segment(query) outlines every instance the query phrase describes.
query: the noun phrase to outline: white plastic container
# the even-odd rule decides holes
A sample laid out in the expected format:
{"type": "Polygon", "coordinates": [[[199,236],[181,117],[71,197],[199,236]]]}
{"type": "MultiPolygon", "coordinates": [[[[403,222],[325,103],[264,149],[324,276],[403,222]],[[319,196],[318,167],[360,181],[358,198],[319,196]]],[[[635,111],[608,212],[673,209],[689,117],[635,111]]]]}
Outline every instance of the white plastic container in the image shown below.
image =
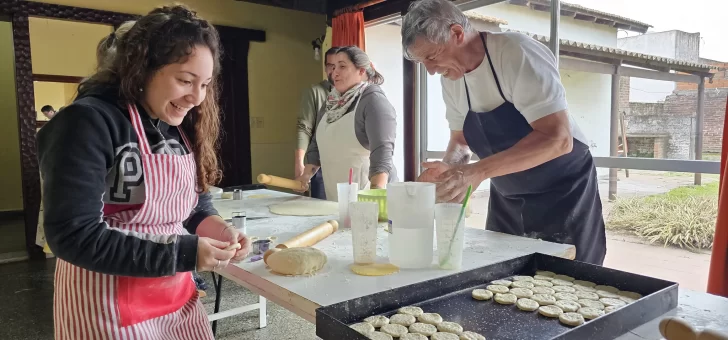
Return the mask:
{"type": "Polygon", "coordinates": [[[351,202],[349,208],[349,212],[351,223],[353,250],[354,263],[359,264],[370,264],[376,262],[377,238],[377,234],[379,207],[378,203],[374,202],[351,202]]]}
{"type": "Polygon", "coordinates": [[[444,203],[435,205],[436,236],[438,253],[438,264],[441,269],[456,270],[462,268],[462,262],[464,243],[465,216],[461,219],[459,225],[457,222],[462,208],[462,204],[444,203]]]}
{"type": "Polygon", "coordinates": [[[389,258],[391,263],[401,268],[431,268],[434,251],[434,209],[436,196],[434,183],[406,182],[404,183],[392,183],[387,186],[387,205],[389,224],[389,258]]]}
{"type": "Polygon", "coordinates": [[[359,189],[359,183],[354,183],[350,184],[348,183],[338,183],[337,186],[338,199],[339,215],[339,228],[350,228],[350,222],[348,209],[351,202],[356,202],[359,189]]]}

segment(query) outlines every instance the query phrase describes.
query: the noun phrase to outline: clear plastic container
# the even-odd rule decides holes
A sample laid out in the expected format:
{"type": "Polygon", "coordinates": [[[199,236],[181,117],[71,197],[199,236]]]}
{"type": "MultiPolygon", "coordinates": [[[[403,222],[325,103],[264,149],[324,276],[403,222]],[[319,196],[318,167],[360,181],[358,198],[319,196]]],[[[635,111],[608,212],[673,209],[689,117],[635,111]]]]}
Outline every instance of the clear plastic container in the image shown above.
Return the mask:
{"type": "Polygon", "coordinates": [[[353,250],[354,263],[359,264],[370,264],[376,262],[377,236],[379,205],[375,202],[352,202],[349,207],[349,214],[351,219],[351,223],[353,250]]]}
{"type": "Polygon", "coordinates": [[[438,254],[438,264],[441,269],[455,270],[462,268],[462,262],[464,243],[464,234],[465,216],[457,223],[462,208],[462,204],[446,203],[435,204],[436,235],[438,254]]]}
{"type": "Polygon", "coordinates": [[[359,187],[359,183],[354,183],[350,184],[348,183],[338,183],[337,186],[338,199],[339,213],[339,228],[350,228],[350,222],[348,210],[350,202],[356,202],[359,187]]]}
{"type": "Polygon", "coordinates": [[[434,227],[435,183],[406,182],[404,183],[392,183],[387,186],[387,206],[389,222],[389,262],[401,268],[426,268],[431,267],[434,253],[434,227]]]}

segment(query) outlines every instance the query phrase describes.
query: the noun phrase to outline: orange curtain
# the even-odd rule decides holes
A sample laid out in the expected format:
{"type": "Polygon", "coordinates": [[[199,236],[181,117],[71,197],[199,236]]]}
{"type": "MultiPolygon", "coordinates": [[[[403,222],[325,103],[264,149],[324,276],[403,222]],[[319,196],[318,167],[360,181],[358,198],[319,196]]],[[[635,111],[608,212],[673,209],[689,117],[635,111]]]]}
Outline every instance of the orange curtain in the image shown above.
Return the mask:
{"type": "MultiPolygon", "coordinates": [[[[725,176],[728,172],[727,164],[728,156],[728,120],[725,119],[722,143],[721,168],[719,192],[718,214],[716,225],[716,230],[713,245],[711,261],[710,265],[707,291],[711,294],[728,297],[728,181],[725,176]]],[[[726,115],[728,115],[728,99],[726,105],[726,115]]]]}
{"type": "Polygon", "coordinates": [[[364,21],[363,12],[361,11],[357,11],[355,12],[343,13],[337,16],[332,19],[332,46],[337,47],[355,45],[365,51],[364,21]]]}

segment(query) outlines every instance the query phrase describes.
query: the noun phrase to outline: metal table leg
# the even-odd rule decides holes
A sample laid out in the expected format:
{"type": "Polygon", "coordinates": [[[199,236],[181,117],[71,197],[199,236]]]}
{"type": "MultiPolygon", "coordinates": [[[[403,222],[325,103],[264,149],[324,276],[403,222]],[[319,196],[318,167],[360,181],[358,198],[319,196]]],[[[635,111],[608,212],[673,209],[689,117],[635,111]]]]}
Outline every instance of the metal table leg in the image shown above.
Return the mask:
{"type": "MultiPolygon", "coordinates": [[[[221,299],[221,293],[223,277],[220,275],[217,279],[216,281],[215,277],[215,273],[212,273],[213,281],[215,288],[216,295],[215,298],[214,313],[218,313],[219,311],[221,299]]],[[[212,328],[213,336],[216,336],[217,320],[214,320],[212,324],[212,328]]]]}

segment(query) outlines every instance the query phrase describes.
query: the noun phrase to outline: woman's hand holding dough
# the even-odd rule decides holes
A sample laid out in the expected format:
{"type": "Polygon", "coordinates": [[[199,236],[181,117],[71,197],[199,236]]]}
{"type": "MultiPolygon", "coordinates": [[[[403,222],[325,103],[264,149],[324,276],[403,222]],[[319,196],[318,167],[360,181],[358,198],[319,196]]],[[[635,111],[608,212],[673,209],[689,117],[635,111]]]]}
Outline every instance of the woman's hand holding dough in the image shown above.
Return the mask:
{"type": "Polygon", "coordinates": [[[207,271],[211,271],[221,269],[227,266],[236,253],[236,251],[234,250],[225,251],[224,249],[230,245],[230,243],[216,240],[211,238],[203,237],[199,237],[198,241],[197,262],[196,268],[198,272],[207,271]]]}

